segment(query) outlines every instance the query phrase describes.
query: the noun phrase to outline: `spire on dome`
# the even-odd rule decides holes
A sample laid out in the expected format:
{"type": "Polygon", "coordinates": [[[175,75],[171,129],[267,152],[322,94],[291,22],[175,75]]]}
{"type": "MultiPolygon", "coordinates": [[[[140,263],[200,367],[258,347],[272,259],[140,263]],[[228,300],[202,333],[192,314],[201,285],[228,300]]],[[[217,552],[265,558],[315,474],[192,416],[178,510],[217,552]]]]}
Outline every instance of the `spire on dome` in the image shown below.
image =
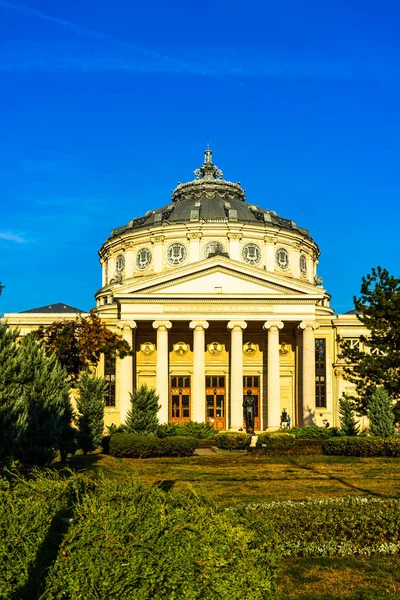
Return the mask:
{"type": "Polygon", "coordinates": [[[204,153],[204,162],[202,166],[194,171],[196,179],[202,179],[206,181],[210,181],[222,178],[223,174],[221,170],[217,166],[213,164],[212,159],[212,152],[210,148],[208,142],[207,147],[204,153]]]}

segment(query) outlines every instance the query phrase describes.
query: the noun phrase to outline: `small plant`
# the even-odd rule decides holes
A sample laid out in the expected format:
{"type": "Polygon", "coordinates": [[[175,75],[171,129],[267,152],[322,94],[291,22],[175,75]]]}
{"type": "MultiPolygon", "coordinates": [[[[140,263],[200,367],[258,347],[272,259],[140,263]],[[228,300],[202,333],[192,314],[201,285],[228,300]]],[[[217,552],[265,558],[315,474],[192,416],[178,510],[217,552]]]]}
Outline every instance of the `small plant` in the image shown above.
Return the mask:
{"type": "Polygon", "coordinates": [[[128,413],[125,421],[124,428],[127,433],[141,435],[156,436],[159,427],[158,416],[158,412],[160,408],[159,402],[159,398],[154,389],[148,389],[146,385],[143,385],[131,395],[131,409],[128,413]]]}
{"type": "Polygon", "coordinates": [[[104,418],[105,396],[107,392],[107,382],[102,378],[94,377],[88,370],[81,375],[78,386],[78,390],[79,394],[76,401],[78,413],[77,421],[78,429],[77,439],[79,448],[81,448],[84,454],[93,451],[101,445],[104,427],[104,418]]]}
{"type": "Polygon", "coordinates": [[[395,433],[395,429],[393,407],[393,402],[387,391],[381,387],[377,387],[373,393],[368,403],[368,416],[370,423],[370,431],[374,436],[387,437],[391,436],[395,433]]]}
{"type": "Polygon", "coordinates": [[[246,433],[236,432],[228,432],[220,432],[216,437],[216,444],[219,449],[240,450],[247,449],[250,447],[251,439],[251,435],[246,433]]]}
{"type": "Polygon", "coordinates": [[[341,429],[346,436],[354,436],[358,435],[359,431],[359,426],[356,419],[355,412],[354,401],[349,395],[343,394],[339,401],[339,417],[341,429]]]}

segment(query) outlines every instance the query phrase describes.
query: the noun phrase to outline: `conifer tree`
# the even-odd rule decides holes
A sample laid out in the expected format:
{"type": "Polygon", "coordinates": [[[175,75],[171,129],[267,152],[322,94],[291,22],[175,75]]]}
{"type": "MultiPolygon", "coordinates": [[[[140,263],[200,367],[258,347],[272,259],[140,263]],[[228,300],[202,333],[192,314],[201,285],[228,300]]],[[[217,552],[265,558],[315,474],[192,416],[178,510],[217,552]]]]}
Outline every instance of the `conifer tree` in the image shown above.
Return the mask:
{"type": "Polygon", "coordinates": [[[22,397],[22,387],[20,381],[20,376],[21,368],[19,354],[19,348],[16,342],[19,334],[17,330],[9,330],[6,325],[0,323],[0,464],[7,464],[12,460],[19,440],[24,433],[27,423],[27,415],[24,403],[22,397]]]}
{"type": "Polygon", "coordinates": [[[78,447],[82,449],[84,454],[92,451],[101,445],[104,428],[104,417],[105,397],[107,393],[107,383],[105,379],[94,377],[88,370],[81,375],[78,386],[78,390],[79,394],[76,401],[78,413],[77,421],[78,429],[77,439],[78,447]]]}
{"type": "Polygon", "coordinates": [[[22,339],[20,346],[20,356],[21,366],[20,381],[23,388],[22,397],[27,415],[26,427],[19,440],[16,456],[24,465],[38,465],[42,466],[50,463],[59,451],[63,460],[68,454],[74,451],[76,434],[72,424],[73,412],[69,396],[69,385],[66,380],[66,371],[62,368],[54,354],[47,356],[39,346],[34,335],[29,334],[22,339]]]}
{"type": "Polygon", "coordinates": [[[156,436],[159,423],[158,418],[158,412],[160,408],[159,401],[159,397],[153,389],[149,390],[146,385],[143,385],[131,395],[131,410],[128,412],[124,426],[127,432],[151,436],[156,436]]]}
{"type": "Polygon", "coordinates": [[[359,432],[359,426],[356,420],[355,413],[354,400],[350,397],[344,394],[339,400],[339,417],[341,430],[343,431],[346,436],[356,436],[359,432]]]}
{"type": "Polygon", "coordinates": [[[370,423],[370,431],[374,436],[387,437],[393,435],[395,431],[393,407],[393,401],[386,390],[381,387],[375,389],[368,403],[368,416],[370,423]]]}

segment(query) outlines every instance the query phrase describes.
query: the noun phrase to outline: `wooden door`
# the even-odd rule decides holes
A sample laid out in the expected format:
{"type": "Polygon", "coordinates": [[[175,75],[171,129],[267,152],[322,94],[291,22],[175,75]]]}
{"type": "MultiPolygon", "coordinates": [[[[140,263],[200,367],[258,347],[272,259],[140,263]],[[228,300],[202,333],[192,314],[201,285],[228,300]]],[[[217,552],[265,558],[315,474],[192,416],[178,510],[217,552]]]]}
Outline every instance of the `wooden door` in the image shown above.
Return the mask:
{"type": "MultiPolygon", "coordinates": [[[[255,403],[254,424],[254,430],[259,432],[260,428],[260,376],[246,375],[243,378],[243,397],[247,394],[248,390],[252,390],[252,394],[256,399],[255,403]]],[[[244,429],[246,424],[244,419],[244,429]]]]}
{"type": "Polygon", "coordinates": [[[206,421],[213,425],[214,429],[219,430],[225,429],[226,417],[226,399],[225,376],[215,375],[210,376],[206,376],[206,421]]]}
{"type": "Polygon", "coordinates": [[[174,375],[170,377],[170,407],[169,422],[184,423],[190,421],[190,376],[184,375],[174,375]]]}

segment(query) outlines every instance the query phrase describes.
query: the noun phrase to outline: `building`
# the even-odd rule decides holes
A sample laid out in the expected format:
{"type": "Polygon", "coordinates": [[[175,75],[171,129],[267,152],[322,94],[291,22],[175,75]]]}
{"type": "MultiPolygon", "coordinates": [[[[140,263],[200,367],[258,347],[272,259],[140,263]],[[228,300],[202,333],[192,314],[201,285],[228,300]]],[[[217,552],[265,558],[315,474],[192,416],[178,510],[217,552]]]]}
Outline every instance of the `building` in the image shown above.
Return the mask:
{"type": "MultiPolygon", "coordinates": [[[[116,360],[115,364],[100,363],[98,371],[110,380],[106,424],[122,422],[130,406],[130,392],[142,384],[155,388],[160,398],[160,422],[208,421],[218,430],[243,428],[243,397],[250,388],[256,399],[255,430],[279,428],[284,414],[290,415],[292,424],[337,424],[337,399],[352,386],[342,378],[342,365],[338,360],[338,335],[358,343],[360,334],[365,332],[356,314],[335,315],[317,270],[320,250],[307,230],[267,209],[246,201],[241,184],[227,181],[212,160],[212,152],[208,149],[194,180],[177,186],[169,203],[114,230],[99,251],[102,274],[102,287],[95,295],[98,315],[109,328],[122,334],[134,349],[134,356],[116,360]]],[[[75,318],[75,313],[36,310],[5,315],[9,324],[21,327],[23,333],[57,318],[75,318]]]]}

